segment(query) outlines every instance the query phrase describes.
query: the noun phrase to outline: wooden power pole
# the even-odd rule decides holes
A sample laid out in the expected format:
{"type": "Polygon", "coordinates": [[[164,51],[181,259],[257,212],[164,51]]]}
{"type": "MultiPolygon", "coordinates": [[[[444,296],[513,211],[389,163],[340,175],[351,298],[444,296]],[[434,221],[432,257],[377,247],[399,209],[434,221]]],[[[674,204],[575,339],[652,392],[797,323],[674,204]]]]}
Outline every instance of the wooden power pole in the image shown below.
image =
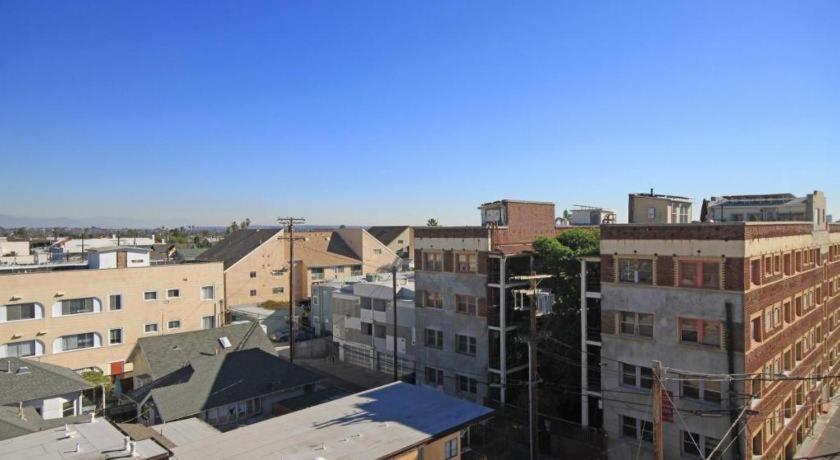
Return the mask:
{"type": "Polygon", "coordinates": [[[662,415],[663,415],[663,389],[661,384],[662,372],[662,365],[660,361],[653,361],[653,372],[654,376],[652,388],[653,396],[653,428],[655,460],[664,460],[663,425],[662,415]]]}
{"type": "Polygon", "coordinates": [[[287,235],[279,237],[280,240],[289,240],[289,309],[289,358],[290,364],[294,362],[295,321],[295,312],[294,269],[294,244],[296,240],[304,240],[304,237],[294,237],[294,224],[300,224],[305,222],[305,218],[287,217],[280,217],[277,221],[284,225],[287,231],[287,235]]]}

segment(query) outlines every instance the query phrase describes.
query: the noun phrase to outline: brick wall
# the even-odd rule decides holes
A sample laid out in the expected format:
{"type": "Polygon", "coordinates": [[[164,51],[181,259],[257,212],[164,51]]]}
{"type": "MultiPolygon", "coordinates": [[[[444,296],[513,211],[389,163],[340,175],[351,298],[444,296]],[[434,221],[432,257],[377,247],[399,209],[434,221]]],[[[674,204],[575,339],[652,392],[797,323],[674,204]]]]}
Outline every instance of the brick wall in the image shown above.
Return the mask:
{"type": "Polygon", "coordinates": [[[601,257],[600,270],[601,268],[601,282],[612,282],[615,280],[614,259],[612,255],[606,255],[602,254],[601,257]]]}
{"type": "Polygon", "coordinates": [[[540,236],[553,237],[556,233],[554,225],[555,213],[554,205],[550,203],[529,203],[507,202],[507,228],[499,229],[494,236],[494,243],[531,242],[540,236]]]}
{"type": "Polygon", "coordinates": [[[487,238],[489,233],[487,228],[476,226],[471,226],[469,227],[417,227],[414,231],[414,237],[417,238],[487,238]]]}
{"type": "Polygon", "coordinates": [[[811,234],[813,230],[811,224],[789,223],[768,224],[764,223],[728,223],[724,224],[671,224],[649,225],[627,224],[607,224],[601,226],[601,239],[606,240],[621,240],[625,239],[654,240],[745,240],[760,238],[770,238],[811,234]]]}
{"type": "Polygon", "coordinates": [[[675,279],[674,266],[674,258],[671,256],[659,256],[657,259],[657,264],[656,268],[657,276],[656,280],[658,285],[663,286],[674,286],[675,279]]]}
{"type": "Polygon", "coordinates": [[[746,263],[744,258],[726,258],[724,264],[725,279],[724,280],[724,289],[734,291],[744,291],[748,289],[750,281],[749,276],[749,264],[746,263]]]}

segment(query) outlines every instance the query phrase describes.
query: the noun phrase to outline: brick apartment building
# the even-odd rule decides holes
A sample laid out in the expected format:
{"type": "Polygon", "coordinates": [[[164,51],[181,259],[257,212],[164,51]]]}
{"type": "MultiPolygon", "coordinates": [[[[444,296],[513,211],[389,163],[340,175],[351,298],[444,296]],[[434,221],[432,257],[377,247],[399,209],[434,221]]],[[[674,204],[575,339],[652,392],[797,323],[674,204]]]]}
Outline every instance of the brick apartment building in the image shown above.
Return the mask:
{"type": "Polygon", "coordinates": [[[513,276],[530,274],[532,265],[531,244],[538,236],[554,236],[554,203],[505,200],[480,205],[481,225],[464,227],[421,227],[414,230],[415,258],[416,313],[415,326],[419,336],[416,351],[418,384],[438,388],[463,398],[481,401],[488,399],[503,402],[512,400],[512,392],[522,390],[522,386],[506,387],[510,379],[527,380],[527,346],[514,338],[519,327],[528,327],[528,311],[513,291],[529,286],[527,281],[513,280],[513,276]]]}
{"type": "Polygon", "coordinates": [[[790,459],[838,389],[838,379],[820,377],[840,374],[837,357],[840,345],[840,226],[825,223],[823,208],[815,211],[812,222],[741,222],[656,225],[636,224],[603,226],[601,246],[602,370],[603,426],[609,437],[610,452],[617,456],[653,457],[651,387],[653,383],[652,360],[660,360],[666,371],[662,385],[671,394],[677,413],[663,424],[664,458],[705,458],[723,438],[721,451],[732,442],[721,458],[753,458],[790,459]],[[747,411],[726,439],[726,432],[746,406],[747,411]]]}

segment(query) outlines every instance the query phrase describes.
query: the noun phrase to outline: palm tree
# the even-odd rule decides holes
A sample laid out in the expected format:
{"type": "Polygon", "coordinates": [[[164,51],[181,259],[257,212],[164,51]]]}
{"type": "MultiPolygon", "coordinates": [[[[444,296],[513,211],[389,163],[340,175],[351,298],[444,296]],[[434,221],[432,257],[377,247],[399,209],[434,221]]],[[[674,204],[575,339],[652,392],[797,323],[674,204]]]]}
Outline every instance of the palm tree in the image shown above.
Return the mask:
{"type": "Polygon", "coordinates": [[[429,218],[427,221],[426,225],[430,227],[435,227],[439,226],[439,224],[436,218],[429,218]]]}

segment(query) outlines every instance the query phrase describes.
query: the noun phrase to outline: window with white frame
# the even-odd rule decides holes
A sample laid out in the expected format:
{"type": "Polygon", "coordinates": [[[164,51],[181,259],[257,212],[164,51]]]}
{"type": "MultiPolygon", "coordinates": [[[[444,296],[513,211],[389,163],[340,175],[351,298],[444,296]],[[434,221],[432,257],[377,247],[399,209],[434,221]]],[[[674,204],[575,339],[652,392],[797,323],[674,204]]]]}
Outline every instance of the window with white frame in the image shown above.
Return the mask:
{"type": "Polygon", "coordinates": [[[144,300],[147,301],[152,301],[157,300],[157,291],[147,291],[145,292],[144,293],[144,300]]]}
{"type": "Polygon", "coordinates": [[[67,299],[61,301],[61,316],[65,316],[78,314],[91,313],[95,311],[95,302],[93,298],[82,298],[78,299],[67,299]]]}
{"type": "Polygon", "coordinates": [[[97,342],[95,333],[89,332],[90,333],[85,333],[62,336],[58,340],[60,351],[70,351],[80,349],[91,348],[95,347],[97,342]]]}
{"type": "Polygon", "coordinates": [[[180,296],[180,289],[174,288],[176,289],[168,289],[167,292],[167,298],[170,299],[175,298],[179,298],[180,296]]]}
{"type": "Polygon", "coordinates": [[[719,321],[678,317],[680,336],[680,342],[685,343],[691,343],[718,348],[721,348],[721,324],[719,321]]]}
{"type": "Polygon", "coordinates": [[[457,374],[458,392],[473,395],[477,394],[477,380],[474,378],[465,375],[457,374]]]}
{"type": "Polygon", "coordinates": [[[202,329],[210,329],[214,328],[216,324],[214,316],[205,316],[203,317],[202,318],[202,329]]]}
{"type": "Polygon", "coordinates": [[[40,354],[38,348],[39,348],[38,343],[34,340],[29,340],[27,341],[13,342],[0,345],[0,357],[6,358],[7,357],[12,357],[21,358],[33,356],[40,354]]]}
{"type": "Polygon", "coordinates": [[[686,455],[694,456],[702,458],[708,458],[712,453],[719,443],[719,439],[685,431],[682,431],[682,452],[686,455]],[[698,451],[698,447],[704,451],[702,452],[698,451]]]}
{"type": "Polygon", "coordinates": [[[167,327],[169,330],[180,329],[181,325],[181,321],[179,320],[169,320],[167,324],[167,327]]]}
{"type": "Polygon", "coordinates": [[[425,346],[427,347],[441,349],[443,348],[443,332],[440,330],[428,329],[428,327],[425,331],[425,346]]]}
{"type": "Polygon", "coordinates": [[[618,258],[619,274],[619,282],[625,283],[646,284],[652,284],[653,278],[653,264],[652,259],[624,258],[618,258]]]}
{"type": "Polygon", "coordinates": [[[32,303],[22,303],[18,304],[10,304],[3,307],[5,310],[5,321],[9,322],[33,319],[38,319],[43,318],[43,308],[40,304],[32,303]]]}
{"type": "Polygon", "coordinates": [[[474,337],[464,335],[456,334],[456,353],[464,354],[472,356],[476,356],[476,338],[474,337]]]}
{"type": "Polygon", "coordinates": [[[214,300],[215,298],[215,290],[214,286],[205,286],[201,288],[201,299],[204,300],[214,300]]]}
{"type": "Polygon", "coordinates": [[[122,294],[113,294],[109,296],[109,309],[113,311],[122,310],[122,294]]]}
{"type": "Polygon", "coordinates": [[[144,325],[144,332],[147,333],[154,333],[158,332],[159,328],[158,324],[156,323],[150,323],[144,325]]]}

